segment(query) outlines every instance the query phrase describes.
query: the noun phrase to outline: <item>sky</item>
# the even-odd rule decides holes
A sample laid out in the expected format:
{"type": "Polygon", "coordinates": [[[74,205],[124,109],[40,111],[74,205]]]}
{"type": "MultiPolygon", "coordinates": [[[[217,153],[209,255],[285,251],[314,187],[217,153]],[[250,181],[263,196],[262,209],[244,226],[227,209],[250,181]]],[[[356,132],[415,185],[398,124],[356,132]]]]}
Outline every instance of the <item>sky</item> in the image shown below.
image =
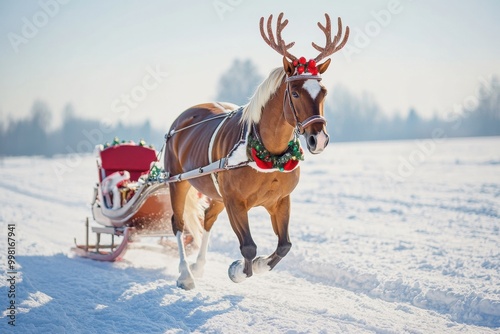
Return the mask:
{"type": "Polygon", "coordinates": [[[493,0],[463,1],[400,0],[314,1],[215,0],[203,1],[123,1],[71,0],[9,1],[0,1],[0,120],[17,119],[28,116],[34,101],[39,99],[47,103],[53,114],[53,127],[60,125],[65,105],[72,104],[77,115],[131,124],[150,120],[154,128],[167,129],[176,116],[190,106],[213,100],[217,93],[218,80],[229,68],[234,59],[252,59],[263,77],[282,63],[281,56],[265,44],[260,35],[258,26],[260,17],[283,12],[290,22],[283,32],[284,40],[297,42],[290,52],[298,57],[315,58],[317,53],[310,43],[324,44],[324,38],[316,23],[324,20],[324,13],[329,13],[332,18],[342,17],[344,24],[350,26],[351,35],[346,48],[331,56],[332,64],[323,77],[323,83],[330,91],[340,84],[359,96],[364,92],[372,95],[386,115],[405,114],[413,107],[424,117],[441,116],[477,93],[477,87],[493,75],[500,75],[500,19],[500,2],[493,0]]]}

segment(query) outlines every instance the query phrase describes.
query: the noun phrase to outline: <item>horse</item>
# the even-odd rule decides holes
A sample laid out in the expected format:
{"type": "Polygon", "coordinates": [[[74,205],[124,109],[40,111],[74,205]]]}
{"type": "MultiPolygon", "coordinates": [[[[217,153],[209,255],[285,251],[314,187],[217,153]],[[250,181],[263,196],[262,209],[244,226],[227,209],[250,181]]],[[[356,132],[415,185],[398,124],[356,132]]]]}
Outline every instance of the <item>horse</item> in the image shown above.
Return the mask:
{"type": "Polygon", "coordinates": [[[177,240],[179,252],[179,276],[176,286],[188,290],[195,287],[195,279],[203,275],[210,232],[218,216],[225,207],[232,228],[238,239],[243,259],[234,261],[229,267],[228,274],[231,280],[237,283],[258,273],[272,270],[287,254],[292,246],[288,231],[291,206],[290,195],[299,182],[300,172],[299,163],[303,158],[303,152],[298,136],[304,135],[308,150],[313,154],[319,154],[325,149],[329,141],[323,107],[326,90],[321,83],[321,74],[326,71],[330,63],[330,58],[319,65],[319,61],[338,51],[346,44],[349,34],[348,26],[343,38],[342,20],[338,17],[338,31],[332,42],[330,17],[325,13],[326,25],[317,22],[327,39],[324,47],[311,43],[321,53],[314,59],[297,58],[288,52],[295,42],[287,44],[281,37],[281,32],[288,23],[281,12],[276,23],[276,39],[273,32],[273,14],[267,19],[267,36],[264,27],[264,16],[260,20],[260,33],[265,42],[283,57],[283,65],[273,70],[259,86],[247,105],[240,107],[230,103],[221,102],[198,104],[182,112],[172,124],[166,136],[164,166],[169,176],[198,171],[201,176],[188,179],[177,177],[176,182],[169,182],[171,205],[173,211],[172,228],[177,240]],[[209,199],[205,211],[202,240],[195,263],[190,265],[187,261],[183,238],[186,195],[192,186],[209,199]],[[278,238],[277,249],[270,255],[257,257],[257,246],[252,238],[247,211],[256,206],[263,206],[269,214],[274,232],[278,238]],[[215,162],[222,162],[224,168],[204,170],[215,162]]]}

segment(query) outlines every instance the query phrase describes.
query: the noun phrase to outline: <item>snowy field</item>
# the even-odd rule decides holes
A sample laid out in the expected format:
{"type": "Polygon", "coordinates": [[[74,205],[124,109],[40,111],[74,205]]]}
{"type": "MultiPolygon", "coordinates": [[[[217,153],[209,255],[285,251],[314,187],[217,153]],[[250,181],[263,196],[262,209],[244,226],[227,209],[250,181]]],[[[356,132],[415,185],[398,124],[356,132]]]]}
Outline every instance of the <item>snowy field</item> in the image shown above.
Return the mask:
{"type": "MultiPolygon", "coordinates": [[[[97,177],[94,158],[86,155],[80,160],[63,156],[50,159],[26,157],[0,159],[0,230],[1,300],[0,333],[403,333],[498,333],[500,325],[500,137],[467,139],[444,139],[439,142],[332,143],[320,156],[307,155],[302,167],[301,183],[292,195],[291,237],[293,246],[289,254],[272,272],[253,277],[239,284],[232,283],[227,276],[227,268],[232,261],[240,258],[239,247],[225,213],[221,215],[213,230],[205,276],[191,292],[176,288],[177,268],[176,250],[160,253],[141,249],[131,250],[120,263],[103,263],[75,257],[69,252],[74,238],[84,241],[84,218],[89,216],[92,190],[97,177]],[[7,259],[8,224],[15,224],[17,274],[15,283],[16,327],[8,326],[9,289],[7,259]],[[61,181],[53,169],[67,166],[61,181]]],[[[272,253],[277,243],[265,210],[255,208],[251,213],[251,227],[260,255],[272,253]]]]}

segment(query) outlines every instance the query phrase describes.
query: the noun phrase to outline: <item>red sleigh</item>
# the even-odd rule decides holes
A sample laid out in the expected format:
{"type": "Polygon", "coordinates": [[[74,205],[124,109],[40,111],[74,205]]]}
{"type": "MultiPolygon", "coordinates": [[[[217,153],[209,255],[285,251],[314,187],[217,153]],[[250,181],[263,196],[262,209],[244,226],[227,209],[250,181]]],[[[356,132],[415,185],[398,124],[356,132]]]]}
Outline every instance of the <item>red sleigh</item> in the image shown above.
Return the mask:
{"type": "MultiPolygon", "coordinates": [[[[123,257],[130,244],[142,236],[163,238],[173,236],[171,225],[172,212],[168,185],[164,182],[159,182],[157,178],[159,171],[157,153],[153,148],[132,143],[115,143],[115,145],[104,148],[100,144],[96,148],[98,178],[99,182],[95,185],[93,199],[91,208],[94,221],[102,226],[90,226],[88,218],[86,222],[86,244],[77,244],[72,249],[77,255],[101,261],[114,261],[123,257]],[[107,244],[102,244],[101,235],[111,235],[111,242],[107,244]],[[90,231],[96,234],[96,244],[89,244],[89,235],[90,231]]],[[[200,232],[187,230],[186,244],[193,243],[200,232]]],[[[198,198],[196,193],[191,196],[198,198]]],[[[188,229],[190,224],[185,224],[188,229]]]]}

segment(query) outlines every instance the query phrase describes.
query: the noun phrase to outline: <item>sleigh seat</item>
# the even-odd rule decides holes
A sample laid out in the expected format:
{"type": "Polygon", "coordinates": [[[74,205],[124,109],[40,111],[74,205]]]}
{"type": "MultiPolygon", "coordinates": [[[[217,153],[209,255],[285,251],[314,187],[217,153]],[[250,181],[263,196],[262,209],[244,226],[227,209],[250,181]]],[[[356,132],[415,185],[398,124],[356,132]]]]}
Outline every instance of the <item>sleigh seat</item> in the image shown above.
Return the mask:
{"type": "Polygon", "coordinates": [[[157,182],[149,182],[149,171],[157,162],[157,152],[152,148],[132,143],[122,143],[104,148],[101,144],[96,147],[96,157],[99,181],[94,190],[94,201],[92,205],[94,220],[100,224],[107,226],[121,227],[125,226],[134,227],[140,230],[161,230],[170,229],[170,220],[171,214],[169,193],[168,188],[165,184],[157,182]]]}

